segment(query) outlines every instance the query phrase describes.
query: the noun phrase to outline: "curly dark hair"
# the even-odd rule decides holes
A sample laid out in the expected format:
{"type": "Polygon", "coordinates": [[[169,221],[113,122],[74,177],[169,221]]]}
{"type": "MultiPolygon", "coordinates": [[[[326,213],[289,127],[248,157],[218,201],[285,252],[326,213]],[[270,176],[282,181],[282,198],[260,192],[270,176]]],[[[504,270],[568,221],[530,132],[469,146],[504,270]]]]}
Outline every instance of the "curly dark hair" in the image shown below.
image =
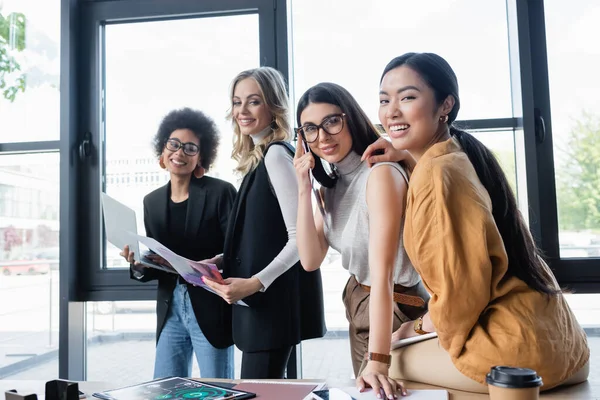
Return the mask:
{"type": "Polygon", "coordinates": [[[153,145],[156,156],[160,157],[166,143],[173,131],[180,129],[188,129],[194,133],[199,140],[200,144],[200,159],[202,167],[208,170],[214,162],[216,158],[220,137],[218,129],[213,119],[200,111],[185,107],[181,109],[170,111],[163,119],[153,140],[153,145]]]}

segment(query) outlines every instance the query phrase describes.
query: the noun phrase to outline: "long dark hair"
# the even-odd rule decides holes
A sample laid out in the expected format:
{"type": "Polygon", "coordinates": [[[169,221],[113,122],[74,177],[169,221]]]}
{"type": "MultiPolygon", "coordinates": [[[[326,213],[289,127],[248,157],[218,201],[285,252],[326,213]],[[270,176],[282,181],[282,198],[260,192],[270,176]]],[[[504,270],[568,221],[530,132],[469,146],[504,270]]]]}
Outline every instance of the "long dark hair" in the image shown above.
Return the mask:
{"type": "Polygon", "coordinates": [[[495,222],[503,240],[508,258],[508,274],[522,280],[531,288],[541,293],[552,294],[558,293],[553,282],[545,271],[545,266],[540,253],[517,206],[517,202],[505,175],[493,153],[484,145],[470,134],[451,125],[456,119],[460,106],[457,77],[451,67],[442,57],[432,53],[408,53],[392,59],[384,69],[380,82],[390,70],[403,66],[408,67],[419,74],[420,76],[434,92],[436,101],[439,107],[448,96],[453,96],[455,104],[448,116],[448,122],[451,135],[457,138],[473,166],[480,181],[488,192],[492,202],[492,212],[495,222]]]}
{"type": "MultiPolygon", "coordinates": [[[[324,103],[334,105],[338,107],[346,114],[345,121],[352,138],[352,150],[361,156],[368,146],[376,141],[380,136],[378,132],[358,103],[352,95],[344,88],[334,83],[324,82],[316,85],[310,88],[303,94],[298,103],[297,112],[297,125],[301,126],[301,115],[304,109],[311,103],[324,103]]],[[[315,179],[324,187],[331,188],[335,185],[337,178],[336,174],[330,175],[325,171],[321,158],[312,152],[315,159],[315,166],[312,171],[315,179]]]]}

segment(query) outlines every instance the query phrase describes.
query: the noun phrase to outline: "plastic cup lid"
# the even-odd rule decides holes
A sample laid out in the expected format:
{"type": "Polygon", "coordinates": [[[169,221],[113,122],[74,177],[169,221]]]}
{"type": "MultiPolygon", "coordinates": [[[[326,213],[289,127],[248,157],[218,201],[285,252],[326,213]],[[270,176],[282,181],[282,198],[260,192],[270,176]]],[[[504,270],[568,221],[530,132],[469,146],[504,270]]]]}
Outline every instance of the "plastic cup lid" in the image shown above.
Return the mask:
{"type": "Polygon", "coordinates": [[[486,377],[486,382],[491,385],[506,388],[529,388],[542,386],[543,383],[542,378],[537,375],[536,371],[531,369],[502,366],[493,366],[486,377]]]}

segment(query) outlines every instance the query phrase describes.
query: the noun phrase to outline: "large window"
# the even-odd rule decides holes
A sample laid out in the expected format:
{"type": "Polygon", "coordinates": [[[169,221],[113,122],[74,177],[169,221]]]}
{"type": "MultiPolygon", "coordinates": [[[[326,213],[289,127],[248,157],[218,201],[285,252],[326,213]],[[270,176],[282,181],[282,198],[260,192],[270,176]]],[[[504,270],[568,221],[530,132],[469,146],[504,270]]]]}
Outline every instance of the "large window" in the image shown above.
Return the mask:
{"type": "Polygon", "coordinates": [[[25,0],[7,0],[0,3],[0,120],[2,124],[0,128],[0,143],[15,142],[57,140],[59,136],[59,87],[60,65],[59,60],[60,12],[59,1],[25,0]]]}
{"type": "Polygon", "coordinates": [[[350,91],[373,120],[377,121],[379,79],[385,65],[393,58],[407,52],[434,52],[446,58],[457,74],[461,90],[461,104],[460,119],[506,118],[512,116],[512,109],[505,0],[491,0],[485,1],[471,0],[414,2],[389,0],[357,1],[340,3],[315,0],[298,0],[291,2],[291,32],[293,95],[294,104],[307,88],[324,80],[338,83],[350,91]]]}
{"type": "Polygon", "coordinates": [[[550,94],[559,230],[560,257],[600,257],[600,103],[597,98],[600,85],[600,50],[596,43],[596,38],[600,37],[600,4],[592,0],[579,0],[568,4],[561,2],[546,2],[545,6],[550,94]]]}
{"type": "MultiPolygon", "coordinates": [[[[143,217],[143,196],[168,182],[169,173],[160,169],[152,142],[161,120],[171,110],[186,107],[200,110],[216,121],[221,133],[218,159],[209,174],[237,184],[237,177],[232,173],[236,165],[230,157],[232,146],[231,125],[225,118],[230,102],[228,88],[230,82],[239,71],[259,66],[258,14],[243,15],[106,25],[104,46],[105,58],[105,192],[137,211],[138,233],[144,234],[143,217]],[[224,41],[235,41],[235,46],[243,51],[231,51],[230,46],[220,46],[218,41],[197,39],[217,36],[224,41]]],[[[108,244],[106,259],[106,268],[129,267],[118,254],[119,250],[108,244]]]]}
{"type": "Polygon", "coordinates": [[[154,283],[141,284],[130,279],[127,263],[118,255],[120,250],[105,241],[99,193],[105,192],[136,211],[138,233],[144,234],[143,215],[143,197],[168,182],[169,174],[160,168],[152,143],[162,118],[172,110],[188,107],[204,112],[216,122],[221,134],[219,153],[210,175],[238,184],[238,178],[233,172],[235,164],[230,158],[232,143],[232,128],[226,117],[230,105],[229,86],[235,75],[243,70],[265,65],[277,67],[275,31],[286,26],[275,27],[275,10],[271,0],[227,0],[196,2],[184,0],[154,1],[124,1],[116,2],[83,2],[81,6],[81,31],[78,37],[82,42],[80,58],[84,67],[78,71],[82,99],[77,106],[82,122],[81,132],[89,132],[91,154],[81,162],[82,179],[78,197],[82,218],[78,233],[83,249],[79,259],[82,284],[79,288],[79,298],[87,304],[87,319],[85,339],[87,355],[79,369],[87,371],[87,379],[109,380],[126,384],[151,379],[154,361],[156,288],[154,283]],[[113,354],[112,364],[122,365],[123,369],[98,369],[98,359],[106,352],[113,354]]]}
{"type": "MultiPolygon", "coordinates": [[[[289,76],[291,101],[294,105],[305,90],[318,82],[333,81],[347,88],[377,123],[377,89],[382,69],[391,58],[406,52],[435,52],[446,58],[456,71],[460,83],[462,106],[458,119],[496,154],[519,198],[520,205],[558,278],[570,288],[598,291],[600,246],[600,107],[598,100],[600,53],[594,39],[600,36],[600,7],[592,0],[559,1],[469,0],[414,2],[391,0],[328,2],[313,0],[119,0],[0,0],[0,305],[0,378],[49,379],[57,376],[57,353],[61,378],[80,379],[89,379],[128,383],[151,378],[155,322],[153,285],[133,283],[116,249],[104,246],[99,192],[105,191],[138,211],[138,228],[142,234],[142,196],[165,183],[168,175],[158,167],[150,142],[162,116],[174,108],[189,106],[209,113],[222,131],[221,153],[211,174],[237,183],[230,154],[231,130],[226,120],[229,82],[238,71],[259,65],[274,66],[289,76]]],[[[304,377],[329,379],[344,384],[351,375],[346,322],[341,293],[348,276],[333,250],[322,267],[328,337],[302,344],[304,377]]],[[[597,295],[576,295],[567,297],[583,326],[595,324],[597,295]]]]}
{"type": "Polygon", "coordinates": [[[58,148],[60,109],[59,82],[60,2],[40,0],[0,0],[0,378],[13,376],[41,362],[48,361],[48,370],[37,375],[36,379],[53,379],[58,371],[57,359],[59,315],[59,159],[58,148]]]}
{"type": "Polygon", "coordinates": [[[36,376],[51,379],[58,373],[57,357],[59,316],[59,235],[58,204],[59,200],[58,185],[59,158],[57,153],[52,154],[0,155],[0,232],[0,336],[2,345],[0,349],[0,378],[12,376],[43,362],[48,365],[43,374],[36,376]]]}

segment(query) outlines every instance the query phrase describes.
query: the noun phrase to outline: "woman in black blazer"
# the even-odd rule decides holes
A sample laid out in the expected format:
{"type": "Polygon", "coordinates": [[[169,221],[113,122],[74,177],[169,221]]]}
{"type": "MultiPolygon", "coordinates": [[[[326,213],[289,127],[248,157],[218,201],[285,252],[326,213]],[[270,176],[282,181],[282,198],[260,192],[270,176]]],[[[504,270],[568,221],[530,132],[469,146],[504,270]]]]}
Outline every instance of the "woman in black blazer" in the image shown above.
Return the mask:
{"type": "MultiPolygon", "coordinates": [[[[219,136],[215,123],[201,112],[187,108],[170,112],[163,120],[154,139],[154,146],[162,168],[170,172],[170,181],[164,186],[148,194],[144,199],[144,220],[147,236],[155,239],[179,255],[192,260],[201,260],[222,252],[228,219],[236,193],[235,189],[230,183],[203,175],[216,158],[219,136]]],[[[205,378],[233,378],[234,370],[231,323],[231,306],[219,297],[203,289],[189,284],[177,275],[150,268],[141,267],[139,262],[134,262],[135,255],[126,246],[121,254],[131,263],[131,278],[143,282],[158,280],[157,307],[157,339],[154,378],[173,376],[187,377],[191,375],[192,353],[196,354],[201,376],[205,378]]],[[[149,256],[155,261],[163,261],[157,256],[149,256]]]]}
{"type": "Polygon", "coordinates": [[[222,263],[226,279],[224,285],[206,280],[205,282],[231,304],[241,299],[250,307],[235,305],[233,309],[233,342],[243,351],[241,378],[259,379],[266,378],[283,378],[292,348],[302,340],[321,337],[325,334],[322,285],[320,271],[306,272],[300,264],[296,245],[295,230],[298,191],[293,164],[293,149],[290,144],[289,110],[284,80],[277,70],[266,67],[241,72],[233,81],[231,91],[232,108],[230,116],[235,134],[233,156],[238,162],[237,171],[244,177],[234,205],[227,232],[223,257],[214,260],[222,263]]]}

